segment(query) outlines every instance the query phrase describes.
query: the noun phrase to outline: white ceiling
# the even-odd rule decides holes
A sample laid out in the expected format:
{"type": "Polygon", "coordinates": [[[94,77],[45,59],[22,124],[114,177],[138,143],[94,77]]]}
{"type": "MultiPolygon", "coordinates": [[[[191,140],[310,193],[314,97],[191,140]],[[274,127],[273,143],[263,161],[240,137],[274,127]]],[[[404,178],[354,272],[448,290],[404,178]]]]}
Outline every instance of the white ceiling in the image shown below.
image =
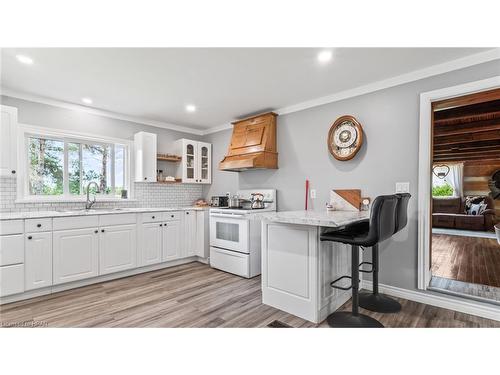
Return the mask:
{"type": "Polygon", "coordinates": [[[484,48],[335,48],[333,60],[326,64],[320,64],[317,59],[319,48],[135,48],[54,48],[12,49],[1,50],[1,84],[3,88],[76,104],[81,104],[81,97],[89,97],[93,99],[92,107],[125,115],[205,130],[254,113],[286,107],[368,84],[488,50],[484,48]],[[27,55],[34,60],[34,65],[23,65],[15,59],[18,54],[27,55]],[[195,104],[197,109],[196,113],[186,113],[185,104],[195,104]]]}

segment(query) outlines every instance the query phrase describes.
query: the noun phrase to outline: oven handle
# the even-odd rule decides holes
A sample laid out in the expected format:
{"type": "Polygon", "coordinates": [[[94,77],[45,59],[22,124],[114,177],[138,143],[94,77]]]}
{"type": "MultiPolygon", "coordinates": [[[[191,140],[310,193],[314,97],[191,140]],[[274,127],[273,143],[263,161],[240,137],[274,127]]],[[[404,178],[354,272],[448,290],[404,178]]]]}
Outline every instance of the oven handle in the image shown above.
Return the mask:
{"type": "Polygon", "coordinates": [[[242,214],[230,214],[214,213],[210,213],[210,217],[219,217],[228,218],[232,218],[239,219],[237,218],[242,218],[245,216],[242,214]]]}

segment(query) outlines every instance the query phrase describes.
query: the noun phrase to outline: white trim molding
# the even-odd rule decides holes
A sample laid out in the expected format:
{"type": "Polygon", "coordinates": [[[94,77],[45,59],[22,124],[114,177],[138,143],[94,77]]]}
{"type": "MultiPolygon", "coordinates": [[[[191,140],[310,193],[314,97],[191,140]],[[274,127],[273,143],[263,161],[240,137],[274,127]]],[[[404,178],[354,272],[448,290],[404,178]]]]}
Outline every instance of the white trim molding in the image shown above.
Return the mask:
{"type": "Polygon", "coordinates": [[[84,112],[95,115],[151,126],[166,129],[197,135],[205,135],[203,130],[149,119],[127,115],[110,111],[88,107],[59,100],[48,98],[41,96],[18,91],[7,88],[1,87],[0,92],[1,95],[37,103],[45,104],[61,108],[84,112]]]}
{"type": "Polygon", "coordinates": [[[423,290],[427,289],[431,278],[430,267],[430,253],[429,255],[431,236],[431,162],[432,127],[431,120],[432,102],[500,87],[500,76],[496,76],[491,78],[422,93],[420,95],[419,145],[418,190],[418,288],[423,290]]]}
{"type": "MultiPolygon", "coordinates": [[[[500,59],[500,48],[496,48],[487,51],[446,62],[397,76],[333,94],[274,110],[272,111],[279,115],[283,115],[304,110],[323,105],[385,89],[416,81],[433,76],[465,68],[487,62],[500,59]]],[[[204,135],[210,134],[232,128],[231,122],[204,130],[204,135]]]]}
{"type": "MultiPolygon", "coordinates": [[[[427,291],[409,290],[383,284],[379,284],[379,292],[392,296],[405,299],[429,305],[477,316],[498,321],[500,321],[500,306],[496,305],[458,298],[448,295],[439,295],[439,294],[427,291]]],[[[368,290],[372,290],[372,282],[367,280],[362,280],[362,288],[368,290]]]]}

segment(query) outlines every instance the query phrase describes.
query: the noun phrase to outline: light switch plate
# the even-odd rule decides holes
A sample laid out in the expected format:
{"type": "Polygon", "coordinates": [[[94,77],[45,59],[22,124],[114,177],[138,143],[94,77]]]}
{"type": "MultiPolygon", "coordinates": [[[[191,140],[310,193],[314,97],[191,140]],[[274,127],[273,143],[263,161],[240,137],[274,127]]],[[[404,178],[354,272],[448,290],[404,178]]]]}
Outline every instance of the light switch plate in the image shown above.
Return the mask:
{"type": "Polygon", "coordinates": [[[310,192],[310,197],[311,199],[315,199],[316,197],[316,191],[315,189],[311,189],[310,192]]]}
{"type": "Polygon", "coordinates": [[[396,193],[409,193],[410,189],[410,183],[408,182],[397,182],[396,185],[396,193]]]}

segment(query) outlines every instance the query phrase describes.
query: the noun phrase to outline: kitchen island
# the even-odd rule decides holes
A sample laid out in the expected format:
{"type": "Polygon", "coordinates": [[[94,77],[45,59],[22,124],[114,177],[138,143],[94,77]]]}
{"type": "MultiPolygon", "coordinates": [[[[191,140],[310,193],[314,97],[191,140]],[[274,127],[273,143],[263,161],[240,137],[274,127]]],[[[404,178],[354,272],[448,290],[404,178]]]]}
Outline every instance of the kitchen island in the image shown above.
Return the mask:
{"type": "Polygon", "coordinates": [[[360,212],[338,211],[284,211],[280,212],[261,214],[262,226],[262,289],[263,303],[292,314],[315,323],[323,321],[328,315],[336,310],[351,297],[351,290],[345,291],[331,288],[330,282],[344,275],[350,275],[351,265],[351,254],[350,247],[341,243],[325,242],[320,242],[320,234],[325,231],[335,229],[340,229],[349,224],[369,219],[369,213],[365,211],[360,212]]]}

